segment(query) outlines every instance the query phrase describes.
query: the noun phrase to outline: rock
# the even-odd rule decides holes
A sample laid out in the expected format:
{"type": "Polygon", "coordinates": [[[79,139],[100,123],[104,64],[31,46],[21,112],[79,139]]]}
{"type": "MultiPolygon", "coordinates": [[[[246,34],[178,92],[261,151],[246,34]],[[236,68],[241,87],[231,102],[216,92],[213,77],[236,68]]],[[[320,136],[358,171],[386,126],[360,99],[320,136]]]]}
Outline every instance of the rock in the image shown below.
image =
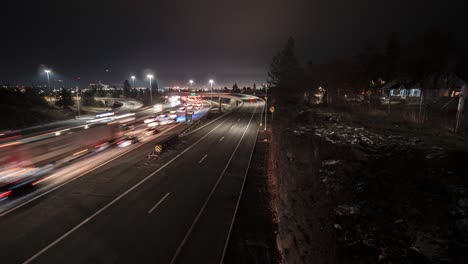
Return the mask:
{"type": "Polygon", "coordinates": [[[330,166],[338,164],[340,161],[338,160],[326,160],[322,162],[322,166],[330,166]]]}
{"type": "Polygon", "coordinates": [[[335,213],[340,216],[348,215],[359,214],[360,212],[360,210],[359,206],[349,205],[340,205],[335,209],[335,213]]]}

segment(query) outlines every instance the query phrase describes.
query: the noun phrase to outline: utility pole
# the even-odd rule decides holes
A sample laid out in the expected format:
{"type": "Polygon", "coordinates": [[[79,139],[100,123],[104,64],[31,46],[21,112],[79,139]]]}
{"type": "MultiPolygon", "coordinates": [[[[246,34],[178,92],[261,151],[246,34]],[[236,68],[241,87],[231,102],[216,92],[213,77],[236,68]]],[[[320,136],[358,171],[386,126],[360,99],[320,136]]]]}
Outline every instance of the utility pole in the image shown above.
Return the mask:
{"type": "Polygon", "coordinates": [[[268,130],[267,129],[267,119],[268,103],[268,85],[266,86],[265,107],[265,116],[264,118],[265,122],[264,131],[268,130]]]}
{"type": "Polygon", "coordinates": [[[458,105],[457,114],[456,125],[455,129],[455,133],[458,133],[462,120],[463,116],[463,112],[465,101],[465,97],[468,87],[467,89],[467,85],[463,85],[461,89],[461,92],[458,105]]]}

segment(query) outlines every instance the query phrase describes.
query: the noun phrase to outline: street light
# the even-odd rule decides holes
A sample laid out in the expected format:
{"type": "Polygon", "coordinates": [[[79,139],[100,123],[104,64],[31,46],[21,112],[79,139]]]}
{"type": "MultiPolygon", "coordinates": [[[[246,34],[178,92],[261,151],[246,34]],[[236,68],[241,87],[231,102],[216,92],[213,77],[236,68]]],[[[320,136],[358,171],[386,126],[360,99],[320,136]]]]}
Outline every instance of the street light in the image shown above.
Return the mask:
{"type": "Polygon", "coordinates": [[[78,112],[78,116],[80,116],[80,101],[79,92],[79,88],[77,85],[76,90],[76,94],[77,104],[78,112]]]}
{"type": "Polygon", "coordinates": [[[47,76],[48,86],[49,92],[51,88],[50,85],[50,79],[49,74],[52,72],[50,70],[46,70],[43,72],[45,72],[47,76]]]}
{"type": "Polygon", "coordinates": [[[191,87],[191,91],[193,89],[193,85],[194,81],[192,79],[190,80],[189,81],[191,87]]]}
{"type": "Polygon", "coordinates": [[[215,80],[211,79],[209,81],[211,88],[211,102],[213,99],[213,85],[214,81],[215,80]]]}
{"type": "Polygon", "coordinates": [[[133,75],[131,76],[132,82],[132,87],[135,88],[135,81],[136,77],[133,75]]]}
{"type": "Polygon", "coordinates": [[[148,80],[149,78],[150,90],[150,103],[152,106],[152,80],[154,76],[150,74],[148,75],[147,76],[148,80]]]}
{"type": "Polygon", "coordinates": [[[265,99],[265,115],[264,120],[265,122],[264,131],[268,130],[267,129],[267,120],[268,104],[268,85],[265,86],[266,89],[265,94],[266,94],[265,99]]]}

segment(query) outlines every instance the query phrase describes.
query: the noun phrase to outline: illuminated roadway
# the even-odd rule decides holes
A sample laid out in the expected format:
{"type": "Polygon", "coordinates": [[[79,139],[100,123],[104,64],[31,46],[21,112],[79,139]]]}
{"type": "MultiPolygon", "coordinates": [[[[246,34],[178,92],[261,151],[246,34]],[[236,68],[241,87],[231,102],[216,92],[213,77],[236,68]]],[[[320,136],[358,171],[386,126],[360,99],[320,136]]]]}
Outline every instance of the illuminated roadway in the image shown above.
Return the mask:
{"type": "MultiPolygon", "coordinates": [[[[0,143],[4,143],[11,140],[15,140],[24,136],[31,136],[40,134],[57,129],[63,128],[68,128],[86,124],[86,121],[95,116],[93,113],[89,115],[80,116],[75,119],[64,120],[22,129],[11,132],[11,134],[7,132],[4,134],[0,133],[0,143]]],[[[134,111],[138,114],[146,114],[152,109],[147,109],[143,111],[137,111],[142,107],[142,103],[138,101],[132,99],[124,98],[111,99],[123,104],[119,107],[111,110],[114,111],[127,112],[134,111]]],[[[100,99],[109,100],[112,98],[97,98],[100,99]]],[[[102,112],[105,110],[101,108],[102,112]]]]}
{"type": "Polygon", "coordinates": [[[20,207],[0,216],[0,259],[2,263],[210,263],[221,263],[238,201],[255,143],[264,104],[260,101],[251,103],[245,100],[241,107],[193,133],[184,136],[174,150],[170,150],[159,159],[148,159],[147,154],[153,149],[153,143],[143,144],[127,153],[105,164],[107,158],[85,161],[89,166],[95,168],[82,176],[20,207]]]}

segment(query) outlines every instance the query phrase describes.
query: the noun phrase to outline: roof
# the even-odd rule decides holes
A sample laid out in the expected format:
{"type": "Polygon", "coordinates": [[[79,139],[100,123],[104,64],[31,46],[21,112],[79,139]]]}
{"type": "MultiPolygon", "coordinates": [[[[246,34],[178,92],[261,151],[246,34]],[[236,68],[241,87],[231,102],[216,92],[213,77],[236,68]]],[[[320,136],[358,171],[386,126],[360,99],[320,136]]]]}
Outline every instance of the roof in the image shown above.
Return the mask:
{"type": "Polygon", "coordinates": [[[439,89],[456,88],[460,88],[467,83],[453,73],[434,73],[427,76],[421,81],[414,78],[409,77],[403,74],[391,81],[385,85],[380,89],[399,89],[402,87],[408,89],[422,89],[420,88],[429,89],[439,89]]]}

